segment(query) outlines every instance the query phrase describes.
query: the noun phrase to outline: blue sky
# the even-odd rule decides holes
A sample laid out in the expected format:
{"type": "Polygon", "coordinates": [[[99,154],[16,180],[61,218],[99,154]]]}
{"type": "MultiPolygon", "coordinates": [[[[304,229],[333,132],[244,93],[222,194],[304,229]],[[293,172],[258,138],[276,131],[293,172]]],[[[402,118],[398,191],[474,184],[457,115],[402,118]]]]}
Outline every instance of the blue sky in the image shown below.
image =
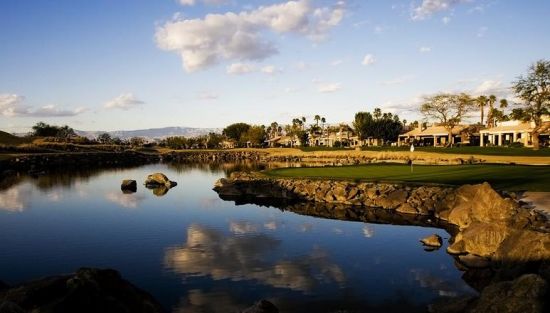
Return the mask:
{"type": "Polygon", "coordinates": [[[38,121],[69,125],[81,130],[111,130],[148,128],[170,126],[221,127],[237,121],[265,124],[275,121],[287,124],[293,117],[323,115],[331,123],[352,121],[355,112],[381,107],[409,120],[420,119],[416,109],[422,96],[441,91],[467,91],[473,93],[494,93],[502,97],[511,97],[507,87],[536,60],[550,56],[550,2],[543,0],[520,1],[488,0],[374,0],[370,1],[306,0],[289,1],[181,0],[146,0],[44,1],[2,0],[0,7],[0,129],[11,132],[24,131],[38,121]]]}

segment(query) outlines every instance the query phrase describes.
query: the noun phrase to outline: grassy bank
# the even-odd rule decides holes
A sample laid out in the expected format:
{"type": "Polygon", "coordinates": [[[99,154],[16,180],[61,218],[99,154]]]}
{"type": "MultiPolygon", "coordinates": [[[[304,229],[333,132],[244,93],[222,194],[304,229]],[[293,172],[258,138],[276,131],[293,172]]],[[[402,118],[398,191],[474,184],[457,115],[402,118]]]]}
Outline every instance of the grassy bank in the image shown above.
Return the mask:
{"type": "MultiPolygon", "coordinates": [[[[550,156],[550,148],[542,148],[539,150],[534,150],[530,148],[494,147],[464,146],[460,147],[454,147],[450,148],[438,147],[415,147],[415,151],[420,152],[426,152],[446,154],[477,155],[513,156],[550,156]]],[[[390,146],[384,146],[380,147],[364,147],[360,150],[365,151],[383,152],[385,151],[398,152],[408,152],[410,148],[409,146],[394,147],[390,146]]],[[[352,151],[355,150],[350,148],[312,147],[300,147],[299,149],[304,152],[327,151],[352,151]]]]}
{"type": "MultiPolygon", "coordinates": [[[[485,155],[510,156],[550,156],[550,148],[542,148],[539,150],[534,150],[530,148],[495,147],[464,146],[460,147],[447,148],[439,147],[415,147],[415,151],[431,152],[435,153],[450,154],[485,155]]],[[[370,151],[409,151],[410,147],[406,146],[401,147],[367,147],[363,150],[370,151]]]]}
{"type": "Polygon", "coordinates": [[[271,170],[265,174],[277,177],[304,178],[337,179],[347,179],[372,181],[428,183],[457,185],[481,183],[487,181],[494,187],[498,189],[513,191],[523,190],[536,191],[550,191],[550,166],[523,166],[501,165],[471,165],[449,166],[431,166],[415,165],[411,173],[411,167],[407,165],[389,164],[374,164],[366,165],[331,167],[289,168],[271,170]]]}

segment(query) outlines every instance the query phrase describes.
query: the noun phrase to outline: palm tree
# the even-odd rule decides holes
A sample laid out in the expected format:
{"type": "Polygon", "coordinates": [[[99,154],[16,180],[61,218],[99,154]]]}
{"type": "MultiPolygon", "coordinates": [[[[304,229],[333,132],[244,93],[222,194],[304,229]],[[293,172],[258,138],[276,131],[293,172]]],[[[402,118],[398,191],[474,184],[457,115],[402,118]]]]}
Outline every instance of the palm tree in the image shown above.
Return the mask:
{"type": "Polygon", "coordinates": [[[495,126],[494,119],[492,115],[493,107],[494,109],[494,104],[496,103],[497,99],[495,95],[490,95],[488,100],[489,106],[488,123],[488,127],[493,127],[495,126]]]}
{"type": "Polygon", "coordinates": [[[487,103],[489,100],[486,96],[482,95],[475,99],[476,104],[480,109],[480,116],[481,114],[480,124],[483,125],[484,123],[484,115],[485,109],[484,109],[487,104],[487,103]]]}
{"type": "Polygon", "coordinates": [[[317,127],[321,118],[319,115],[315,115],[314,118],[314,119],[316,122],[317,127]]]}
{"type": "Polygon", "coordinates": [[[508,107],[508,101],[505,99],[501,99],[500,102],[500,108],[502,108],[503,109],[508,107]]]}

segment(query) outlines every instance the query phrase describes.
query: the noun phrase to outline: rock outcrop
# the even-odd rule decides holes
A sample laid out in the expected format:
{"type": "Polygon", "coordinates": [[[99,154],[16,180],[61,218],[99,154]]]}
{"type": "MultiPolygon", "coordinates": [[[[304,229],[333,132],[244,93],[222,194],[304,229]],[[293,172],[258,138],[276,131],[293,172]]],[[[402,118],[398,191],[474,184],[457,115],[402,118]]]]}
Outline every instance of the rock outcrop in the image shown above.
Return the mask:
{"type": "Polygon", "coordinates": [[[84,313],[96,313],[100,312],[107,313],[132,312],[141,313],[159,313],[164,311],[160,304],[150,295],[134,286],[124,279],[115,270],[83,268],[71,275],[50,277],[0,291],[0,312],[26,312],[59,313],[79,312],[84,313]]]}
{"type": "Polygon", "coordinates": [[[171,188],[177,185],[177,183],[168,179],[168,178],[165,174],[161,173],[153,173],[155,174],[150,174],[146,179],[144,184],[149,188],[153,188],[161,186],[166,186],[167,188],[171,188]]]}
{"type": "Polygon", "coordinates": [[[425,246],[431,247],[438,248],[442,246],[442,239],[439,235],[435,234],[434,234],[420,240],[425,246]]]}

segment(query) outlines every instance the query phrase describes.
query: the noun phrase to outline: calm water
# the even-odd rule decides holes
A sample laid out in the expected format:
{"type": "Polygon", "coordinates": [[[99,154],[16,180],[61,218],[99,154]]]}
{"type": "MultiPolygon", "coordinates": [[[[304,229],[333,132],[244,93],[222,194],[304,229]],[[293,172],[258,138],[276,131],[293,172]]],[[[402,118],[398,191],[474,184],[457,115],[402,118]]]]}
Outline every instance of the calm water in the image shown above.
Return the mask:
{"type": "Polygon", "coordinates": [[[423,311],[428,303],[442,296],[455,296],[474,292],[460,279],[461,275],[444,249],[433,252],[425,252],[417,240],[434,232],[448,239],[448,234],[443,230],[419,227],[372,224],[316,218],[254,205],[236,206],[233,202],[223,201],[211,189],[215,180],[225,175],[224,169],[204,165],[190,166],[170,166],[159,164],[130,169],[44,176],[38,179],[27,178],[7,189],[0,191],[0,280],[14,284],[49,275],[71,272],[82,266],[113,268],[119,270],[125,278],[149,292],[173,312],[233,312],[248,306],[262,298],[270,299],[284,312],[304,311],[329,312],[338,309],[401,311],[403,305],[423,311]],[[161,197],[140,186],[147,174],[162,171],[179,185],[161,197]],[[125,195],[119,189],[121,179],[138,179],[138,193],[125,195]]]}

